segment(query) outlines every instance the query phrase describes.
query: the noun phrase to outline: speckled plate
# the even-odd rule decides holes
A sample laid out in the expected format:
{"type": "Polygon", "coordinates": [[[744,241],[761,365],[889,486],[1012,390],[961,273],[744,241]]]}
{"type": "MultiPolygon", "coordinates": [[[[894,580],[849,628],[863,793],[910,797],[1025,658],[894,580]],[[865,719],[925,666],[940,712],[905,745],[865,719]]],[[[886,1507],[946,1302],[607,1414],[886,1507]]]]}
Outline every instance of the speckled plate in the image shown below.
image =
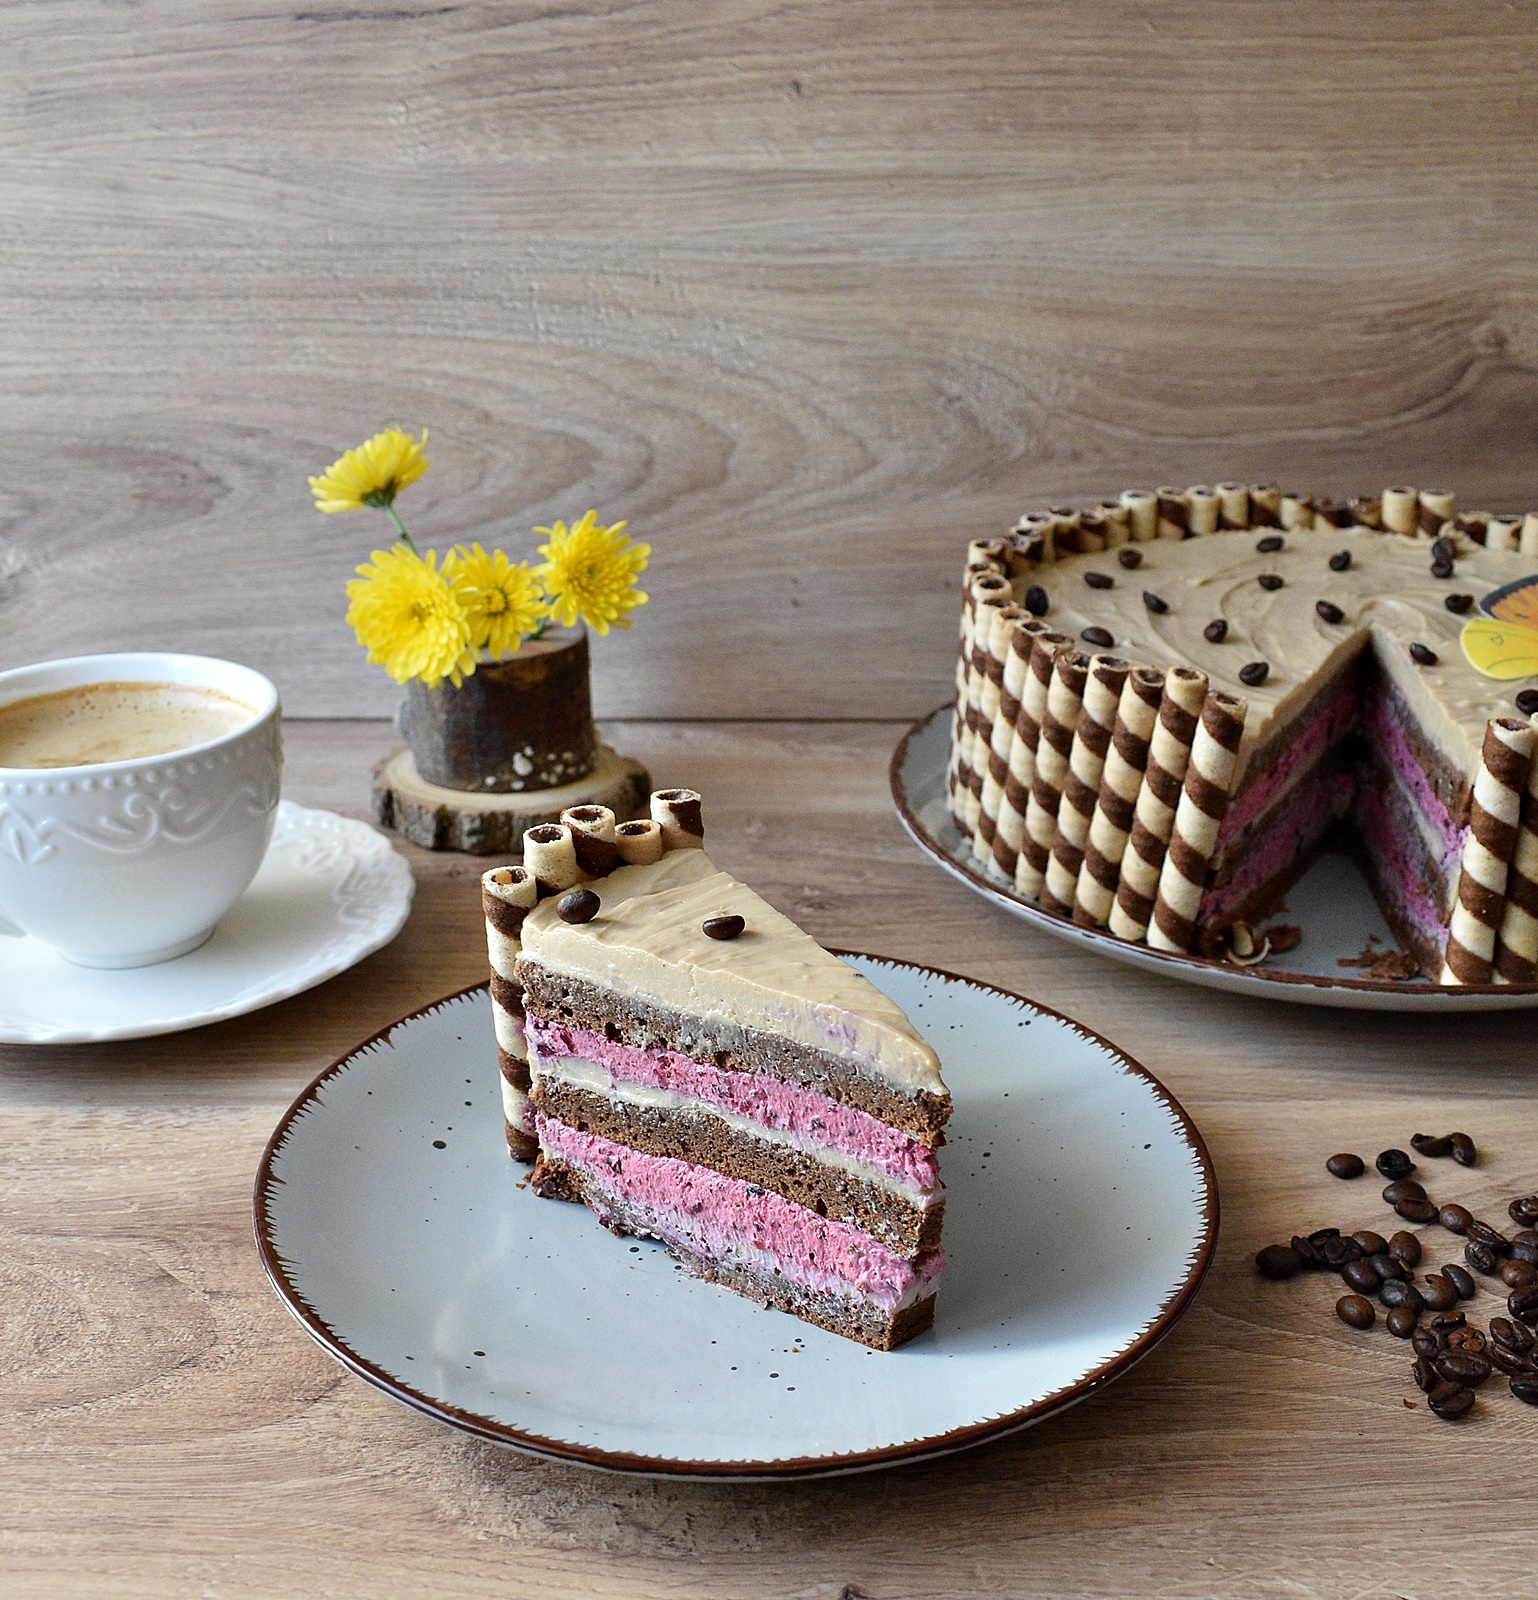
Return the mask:
{"type": "Polygon", "coordinates": [[[981,872],[949,813],[945,791],[951,706],[945,705],[914,725],[897,746],[890,767],[891,790],[900,819],[921,849],[986,900],[1052,934],[1094,950],[1107,958],[1195,985],[1258,997],[1341,1008],[1393,1011],[1496,1011],[1538,1006],[1538,985],[1439,986],[1425,981],[1395,981],[1351,976],[1355,968],[1343,964],[1370,949],[1387,955],[1399,948],[1364,877],[1350,857],[1324,854],[1286,894],[1285,921],[1302,929],[1303,939],[1295,949],[1250,968],[1128,944],[1104,930],[1082,928],[1050,914],[981,872]]]}
{"type": "Polygon", "coordinates": [[[262,1260],[281,1298],[310,1336],[347,1368],[393,1397],[470,1434],[544,1456],[617,1471],[709,1477],[791,1477],[854,1471],[955,1451],[1033,1423],[1099,1390],[1151,1350],[1187,1309],[1212,1256],[1219,1214],[1215,1180],[1201,1137],[1169,1093],[1139,1065],[1078,1025],[1007,992],[928,969],[856,955],[845,958],[897,1001],[938,1049],[956,1105],[944,1157],[947,1261],[935,1328],[892,1353],[878,1353],[684,1275],[658,1245],[610,1236],[584,1207],[537,1199],[505,1147],[488,995],[475,988],[405,1019],[339,1061],[303,1093],[276,1129],[256,1177],[255,1231],[262,1260]]]}

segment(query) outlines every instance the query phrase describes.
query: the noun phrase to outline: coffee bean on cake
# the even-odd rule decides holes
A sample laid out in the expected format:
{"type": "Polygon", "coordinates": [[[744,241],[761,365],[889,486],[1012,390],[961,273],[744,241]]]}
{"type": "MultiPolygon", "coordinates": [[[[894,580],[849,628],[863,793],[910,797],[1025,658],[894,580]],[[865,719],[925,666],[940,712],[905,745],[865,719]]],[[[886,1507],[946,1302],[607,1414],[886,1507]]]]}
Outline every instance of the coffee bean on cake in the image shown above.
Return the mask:
{"type": "Polygon", "coordinates": [[[579,925],[592,921],[602,906],[599,896],[591,890],[584,888],[575,888],[560,896],[556,903],[556,914],[566,923],[579,925]]]}
{"type": "Polygon", "coordinates": [[[1158,595],[1150,591],[1143,591],[1143,598],[1144,604],[1150,612],[1160,615],[1168,613],[1169,608],[1168,603],[1158,595]]]}
{"type": "Polygon", "coordinates": [[[1051,604],[1046,590],[1039,585],[1031,585],[1026,589],[1023,602],[1027,610],[1033,615],[1039,617],[1046,614],[1051,604]]]}
{"type": "Polygon", "coordinates": [[[1114,644],[1114,637],[1107,629],[1097,626],[1091,626],[1082,630],[1081,637],[1084,641],[1093,645],[1100,649],[1108,649],[1114,644]]]}
{"type": "Polygon", "coordinates": [[[1530,716],[1538,715],[1538,689],[1528,688],[1518,692],[1515,698],[1516,707],[1522,714],[1530,716]]]}
{"type": "Polygon", "coordinates": [[[1284,585],[1284,579],[1278,574],[1268,573],[1259,575],[1258,580],[1261,588],[1269,592],[1274,592],[1281,589],[1284,585]]]}
{"type": "Polygon", "coordinates": [[[745,930],[745,919],[739,915],[723,915],[706,918],[702,924],[702,930],[709,938],[719,941],[728,941],[736,939],[745,930]]]}
{"type": "Polygon", "coordinates": [[[1111,575],[1094,570],[1084,573],[1084,581],[1089,587],[1102,590],[1107,590],[1114,587],[1114,580],[1111,575]]]}
{"type": "Polygon", "coordinates": [[[1269,674],[1269,663],[1262,660],[1248,663],[1240,668],[1238,675],[1241,682],[1248,687],[1259,687],[1264,684],[1269,674]]]}
{"type": "Polygon", "coordinates": [[[1344,572],[1350,569],[1352,562],[1351,552],[1347,550],[1342,550],[1330,556],[1328,563],[1330,570],[1337,572],[1344,572]]]}
{"type": "Polygon", "coordinates": [[[1337,625],[1344,621],[1345,614],[1341,607],[1328,600],[1321,599],[1316,602],[1315,609],[1317,615],[1328,624],[1337,625]]]}
{"type": "Polygon", "coordinates": [[[1379,1153],[1375,1161],[1375,1166],[1381,1175],[1390,1180],[1402,1179],[1415,1170],[1415,1162],[1407,1152],[1396,1148],[1388,1148],[1379,1153]]]}
{"type": "Polygon", "coordinates": [[[1470,1168],[1477,1163],[1477,1149],[1471,1137],[1461,1132],[1454,1132],[1448,1135],[1453,1159],[1460,1164],[1470,1168]]]}
{"type": "Polygon", "coordinates": [[[1376,1320],[1376,1312],[1371,1302],[1359,1294],[1349,1294],[1340,1298],[1336,1304],[1336,1313],[1341,1320],[1357,1330],[1365,1330],[1372,1327],[1376,1320]]]}
{"type": "Polygon", "coordinates": [[[1474,597],[1468,593],[1456,592],[1445,597],[1444,604],[1447,610],[1455,614],[1464,614],[1471,610],[1474,604],[1474,597]]]}
{"type": "Polygon", "coordinates": [[[1225,619],[1219,618],[1208,623],[1203,630],[1203,636],[1209,643],[1221,643],[1227,638],[1228,624],[1225,619]]]}
{"type": "Polygon", "coordinates": [[[1343,1152],[1331,1156],[1325,1163],[1328,1173],[1340,1179],[1348,1180],[1361,1176],[1365,1169],[1365,1164],[1359,1155],[1343,1152]]]}
{"type": "Polygon", "coordinates": [[[1452,539],[1441,536],[1432,541],[1430,552],[1434,560],[1450,562],[1456,557],[1456,546],[1452,539]]]}
{"type": "Polygon", "coordinates": [[[1411,657],[1418,665],[1426,667],[1436,666],[1439,662],[1439,655],[1428,646],[1421,642],[1417,641],[1409,643],[1408,650],[1411,657]]]}
{"type": "Polygon", "coordinates": [[[1130,570],[1136,570],[1142,563],[1143,557],[1141,551],[1133,546],[1124,546],[1118,553],[1119,564],[1124,568],[1130,570]]]}
{"type": "Polygon", "coordinates": [[[1269,554],[1282,550],[1284,541],[1281,535],[1268,535],[1257,541],[1255,548],[1258,553],[1269,554]]]}

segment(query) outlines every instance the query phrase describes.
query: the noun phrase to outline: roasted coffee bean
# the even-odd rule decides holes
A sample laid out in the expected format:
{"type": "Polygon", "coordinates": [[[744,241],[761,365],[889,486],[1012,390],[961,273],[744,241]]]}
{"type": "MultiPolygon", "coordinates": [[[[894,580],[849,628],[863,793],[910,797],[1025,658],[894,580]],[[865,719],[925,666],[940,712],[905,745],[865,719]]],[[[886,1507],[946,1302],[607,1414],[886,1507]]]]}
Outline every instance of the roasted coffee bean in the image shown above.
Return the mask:
{"type": "Polygon", "coordinates": [[[1484,1334],[1478,1328],[1467,1326],[1453,1331],[1447,1336],[1446,1345],[1447,1349],[1463,1354],[1483,1356],[1487,1353],[1488,1342],[1484,1334]]]}
{"type": "Polygon", "coordinates": [[[1084,581],[1090,587],[1101,590],[1107,590],[1114,587],[1114,580],[1110,575],[1097,571],[1091,570],[1084,573],[1084,581]]]}
{"type": "Polygon", "coordinates": [[[1448,1135],[1453,1159],[1462,1165],[1471,1167],[1477,1163],[1477,1150],[1473,1140],[1466,1133],[1454,1132],[1448,1135]]]}
{"type": "Polygon", "coordinates": [[[1240,681],[1249,687],[1257,687],[1265,683],[1269,673],[1269,664],[1265,661],[1254,661],[1240,668],[1238,675],[1240,681]]]}
{"type": "Polygon", "coordinates": [[[585,888],[575,888],[560,896],[556,903],[556,912],[560,919],[570,924],[584,924],[594,919],[602,904],[597,893],[585,888]]]}
{"type": "Polygon", "coordinates": [[[1290,1242],[1290,1246],[1300,1257],[1305,1267],[1312,1268],[1318,1268],[1324,1265],[1315,1246],[1306,1238],[1299,1236],[1293,1236],[1290,1242]]]}
{"type": "Polygon", "coordinates": [[[1262,1276],[1274,1280],[1288,1279],[1296,1275],[1304,1266],[1304,1260],[1297,1250],[1289,1246],[1274,1244],[1263,1248],[1256,1255],[1256,1267],[1262,1276]]]}
{"type": "Polygon", "coordinates": [[[1398,1259],[1385,1252],[1374,1254],[1366,1259],[1382,1280],[1386,1281],[1391,1279],[1402,1280],[1408,1277],[1407,1269],[1398,1259]]]}
{"type": "Polygon", "coordinates": [[[1477,1271],[1487,1276],[1494,1276],[1498,1267],[1497,1257],[1488,1245],[1481,1242],[1471,1241],[1465,1247],[1464,1256],[1467,1263],[1477,1271]]]}
{"type": "Polygon", "coordinates": [[[1279,535],[1267,535],[1258,541],[1255,548],[1258,553],[1275,553],[1283,548],[1283,538],[1279,535]]]}
{"type": "Polygon", "coordinates": [[[1358,1294],[1350,1294],[1340,1298],[1336,1304],[1336,1313],[1343,1322],[1358,1330],[1365,1330],[1373,1326],[1376,1320],[1376,1312],[1370,1301],[1358,1294]]]}
{"type": "Polygon", "coordinates": [[[1499,1345],[1491,1345],[1487,1357],[1495,1369],[1509,1376],[1527,1375],[1538,1371],[1529,1355],[1511,1351],[1499,1345]]]}
{"type": "Polygon", "coordinates": [[[1328,624],[1336,625],[1344,621],[1345,614],[1341,607],[1328,600],[1322,599],[1316,602],[1315,610],[1320,619],[1328,624]]]}
{"type": "Polygon", "coordinates": [[[1050,603],[1048,595],[1045,589],[1038,585],[1032,585],[1027,588],[1024,598],[1025,608],[1032,614],[1039,617],[1047,613],[1050,603]]]}
{"type": "Polygon", "coordinates": [[[1436,1312],[1442,1312],[1450,1309],[1457,1303],[1458,1297],[1457,1292],[1450,1280],[1442,1273],[1426,1275],[1422,1293],[1427,1309],[1436,1312]]]}
{"type": "Polygon", "coordinates": [[[728,941],[736,939],[745,930],[745,919],[739,914],[722,914],[705,919],[702,923],[702,930],[709,938],[719,941],[728,941]]]}
{"type": "Polygon", "coordinates": [[[1422,1247],[1418,1237],[1405,1231],[1400,1231],[1391,1236],[1387,1252],[1410,1268],[1418,1265],[1422,1258],[1422,1247]]]}
{"type": "Polygon", "coordinates": [[[1351,1236],[1362,1248],[1365,1254],[1369,1256],[1380,1253],[1386,1253],[1388,1249],[1388,1244],[1381,1234],[1369,1229],[1355,1231],[1351,1236]]]}
{"type": "Polygon", "coordinates": [[[1376,1292],[1382,1280],[1367,1260],[1355,1260],[1345,1264],[1341,1270],[1341,1277],[1348,1287],[1357,1292],[1370,1295],[1376,1292]]]}
{"type": "Polygon", "coordinates": [[[1430,569],[1432,576],[1438,579],[1450,579],[1454,574],[1454,566],[1451,560],[1439,560],[1432,563],[1430,569]]]}
{"type": "Polygon", "coordinates": [[[1417,1309],[1408,1305],[1400,1305],[1390,1309],[1385,1318],[1385,1327],[1392,1336],[1401,1339],[1409,1339],[1416,1330],[1419,1314],[1417,1309]]]}
{"type": "Polygon", "coordinates": [[[1534,1222],[1538,1222],[1538,1195],[1531,1195],[1511,1201],[1508,1207],[1508,1215],[1523,1228],[1530,1228],[1534,1222]]]}
{"type": "MultiPolygon", "coordinates": [[[[1430,1361],[1422,1354],[1412,1365],[1412,1377],[1418,1389],[1428,1394],[1440,1381],[1430,1361]]],[[[1419,1340],[1419,1333],[1415,1339],[1419,1340]]]]}
{"type": "Polygon", "coordinates": [[[1538,1265],[1538,1244],[1514,1237],[1509,1247],[1511,1258],[1538,1265]]]}
{"type": "Polygon", "coordinates": [[[1456,1420],[1466,1415],[1475,1405],[1475,1396],[1472,1390],[1444,1380],[1436,1385],[1428,1395],[1428,1405],[1433,1413],[1444,1420],[1456,1420]]]}
{"type": "Polygon", "coordinates": [[[1452,593],[1445,597],[1444,602],[1445,607],[1452,613],[1462,615],[1471,610],[1474,604],[1474,597],[1468,593],[1452,593]]]}
{"type": "Polygon", "coordinates": [[[1538,1285],[1530,1285],[1523,1288],[1512,1290],[1507,1301],[1508,1310],[1513,1318],[1530,1328],[1538,1324],[1538,1285]]]}
{"type": "Polygon", "coordinates": [[[1168,603],[1158,595],[1149,591],[1144,591],[1142,598],[1147,609],[1153,614],[1160,615],[1167,613],[1169,609],[1168,603]]]}
{"type": "Polygon", "coordinates": [[[1317,1245],[1328,1239],[1341,1237],[1341,1230],[1336,1227],[1323,1227],[1310,1232],[1309,1240],[1317,1245]]]}
{"type": "Polygon", "coordinates": [[[1268,573],[1258,576],[1258,583],[1263,589],[1269,592],[1275,592],[1284,586],[1284,580],[1280,575],[1268,573]]]}
{"type": "Polygon", "coordinates": [[[1415,1168],[1415,1163],[1412,1157],[1404,1151],[1396,1148],[1389,1148],[1379,1153],[1374,1162],[1379,1174],[1392,1181],[1406,1178],[1415,1168]]]}
{"type": "Polygon", "coordinates": [[[1530,1227],[1522,1227],[1511,1235],[1513,1243],[1525,1243],[1538,1245],[1538,1228],[1530,1227]]]}
{"type": "Polygon", "coordinates": [[[1443,1228],[1456,1234],[1464,1234],[1474,1218],[1468,1209],[1454,1202],[1440,1207],[1438,1221],[1443,1228]]]}
{"type": "Polygon", "coordinates": [[[1408,647],[1410,656],[1418,665],[1429,667],[1437,665],[1439,660],[1437,653],[1421,642],[1412,642],[1408,647]]]}
{"type": "Polygon", "coordinates": [[[1092,626],[1082,630],[1081,639],[1101,649],[1108,649],[1113,645],[1114,639],[1109,630],[1098,626],[1092,626]]]}
{"type": "Polygon", "coordinates": [[[1204,637],[1208,642],[1217,643],[1223,642],[1227,635],[1228,625],[1225,619],[1220,618],[1212,621],[1203,630],[1204,637]]]}
{"type": "Polygon", "coordinates": [[[1402,1219],[1420,1225],[1435,1221],[1438,1214],[1438,1207],[1428,1199],[1409,1197],[1396,1203],[1393,1208],[1402,1219]]]}
{"type": "Polygon", "coordinates": [[[1529,1405],[1538,1406],[1538,1372],[1531,1376],[1513,1376],[1509,1382],[1510,1392],[1515,1398],[1529,1405]]]}
{"type": "Polygon", "coordinates": [[[1460,1299],[1465,1300],[1473,1298],[1477,1291],[1476,1282],[1463,1267],[1455,1263],[1449,1263],[1441,1269],[1442,1273],[1453,1285],[1460,1299]]]}
{"type": "Polygon", "coordinates": [[[1445,1380],[1471,1387],[1476,1387],[1488,1380],[1492,1372],[1491,1364],[1486,1357],[1453,1351],[1448,1351],[1437,1357],[1434,1364],[1439,1375],[1445,1380]]]}
{"type": "Polygon", "coordinates": [[[1443,1347],[1443,1340],[1429,1327],[1420,1326],[1412,1337],[1412,1347],[1417,1355],[1428,1361],[1440,1353],[1443,1347]]]}
{"type": "Polygon", "coordinates": [[[1383,1189],[1381,1198],[1392,1207],[1405,1199],[1427,1199],[1425,1188],[1417,1180],[1409,1178],[1398,1178],[1383,1189]]]}
{"type": "Polygon", "coordinates": [[[1454,561],[1457,552],[1455,543],[1452,539],[1442,536],[1434,539],[1430,547],[1430,552],[1434,560],[1445,561],[1454,561]]]}
{"type": "Polygon", "coordinates": [[[1538,1282],[1538,1268],[1531,1263],[1523,1260],[1509,1259],[1502,1263],[1499,1274],[1502,1281],[1510,1288],[1523,1288],[1538,1282]]]}
{"type": "Polygon", "coordinates": [[[1359,1155],[1343,1152],[1331,1156],[1325,1164],[1328,1172],[1335,1177],[1342,1179],[1353,1179],[1362,1175],[1365,1170],[1365,1164],[1359,1155]]]}
{"type": "Polygon", "coordinates": [[[1412,1148],[1419,1154],[1433,1158],[1446,1157],[1451,1151],[1451,1140],[1444,1136],[1433,1136],[1417,1133],[1411,1139],[1412,1148]]]}
{"type": "Polygon", "coordinates": [[[1418,1315],[1425,1306],[1425,1301],[1420,1291],[1413,1283],[1406,1280],[1392,1279],[1381,1283],[1379,1290],[1379,1299],[1386,1306],[1392,1307],[1399,1306],[1411,1308],[1418,1315]]]}
{"type": "Polygon", "coordinates": [[[1495,1317],[1490,1320],[1489,1327],[1490,1338],[1497,1345],[1515,1353],[1527,1354],[1533,1351],[1538,1341],[1531,1330],[1504,1317],[1495,1317]]]}
{"type": "Polygon", "coordinates": [[[1341,1267],[1349,1262],[1360,1259],[1360,1248],[1352,1242],[1337,1236],[1319,1241],[1317,1247],[1326,1265],[1333,1269],[1341,1267]]]}
{"type": "Polygon", "coordinates": [[[1538,715],[1538,689],[1528,688],[1518,692],[1515,697],[1516,708],[1523,714],[1529,716],[1538,715]]]}
{"type": "Polygon", "coordinates": [[[1503,1256],[1509,1252],[1510,1242],[1502,1233],[1487,1222],[1477,1219],[1470,1222],[1465,1232],[1469,1239],[1486,1245],[1498,1255],[1503,1256]]]}
{"type": "Polygon", "coordinates": [[[1467,1318],[1463,1312],[1455,1312],[1434,1317],[1431,1327],[1444,1341],[1454,1333],[1467,1326],[1467,1318]]]}
{"type": "Polygon", "coordinates": [[[1343,572],[1350,568],[1352,562],[1351,551],[1343,550],[1334,554],[1329,558],[1328,565],[1332,571],[1343,572]]]}
{"type": "Polygon", "coordinates": [[[1118,552],[1118,560],[1123,569],[1134,570],[1141,565],[1143,558],[1141,551],[1132,546],[1125,546],[1118,552]]]}

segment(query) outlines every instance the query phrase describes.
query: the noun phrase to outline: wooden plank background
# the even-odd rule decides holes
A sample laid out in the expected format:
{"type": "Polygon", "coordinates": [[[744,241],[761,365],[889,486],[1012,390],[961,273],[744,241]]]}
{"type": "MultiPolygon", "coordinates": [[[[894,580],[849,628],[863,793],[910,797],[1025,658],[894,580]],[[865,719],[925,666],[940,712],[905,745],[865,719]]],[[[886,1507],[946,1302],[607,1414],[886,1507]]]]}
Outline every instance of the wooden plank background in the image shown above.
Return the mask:
{"type": "Polygon", "coordinates": [[[946,693],[960,544],[1030,506],[1133,484],[1269,477],[1332,492],[1420,480],[1497,508],[1538,504],[1535,21],[1531,8],[1492,4],[1083,4],[511,3],[326,0],[264,11],[233,1],[21,0],[0,10],[0,666],[72,651],[155,644],[238,656],[272,673],[299,716],[386,714],[399,696],[342,628],[341,583],[385,527],[381,518],[319,518],[303,480],[379,425],[432,426],[434,470],[403,504],[423,542],[524,541],[530,525],[595,506],[655,545],[649,611],[596,653],[599,712],[640,718],[916,715],[946,693]]]}

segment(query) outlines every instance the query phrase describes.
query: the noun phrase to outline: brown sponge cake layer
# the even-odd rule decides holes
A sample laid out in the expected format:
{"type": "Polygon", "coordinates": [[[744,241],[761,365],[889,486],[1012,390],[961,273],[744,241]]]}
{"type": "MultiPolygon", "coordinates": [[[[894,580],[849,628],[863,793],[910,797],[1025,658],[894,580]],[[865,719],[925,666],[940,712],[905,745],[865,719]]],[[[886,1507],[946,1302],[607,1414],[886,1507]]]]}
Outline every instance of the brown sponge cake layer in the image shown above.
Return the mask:
{"type": "Polygon", "coordinates": [[[525,1003],[531,1014],[601,1034],[613,1041],[646,1050],[667,1049],[726,1070],[760,1073],[812,1088],[841,1103],[860,1109],[933,1145],[952,1111],[950,1099],[921,1089],[910,1095],[864,1073],[845,1059],[775,1035],[727,1021],[683,1014],[665,1007],[629,998],[585,979],[543,967],[525,954],[518,959],[516,972],[526,991],[525,1003]]]}
{"type": "MultiPolygon", "coordinates": [[[[757,1303],[794,1315],[833,1333],[887,1351],[928,1329],[933,1323],[935,1299],[934,1293],[890,1315],[869,1301],[848,1300],[829,1292],[808,1289],[776,1276],[761,1274],[743,1266],[721,1263],[670,1244],[667,1250],[691,1275],[724,1286],[757,1303]]],[[[542,1152],[533,1172],[534,1190],[543,1197],[587,1203],[615,1234],[655,1238],[643,1216],[621,1200],[606,1194],[588,1195],[585,1175],[542,1152]]]]}
{"type": "Polygon", "coordinates": [[[900,1255],[912,1259],[939,1246],[945,1203],[923,1209],[882,1185],[861,1178],[794,1147],[742,1134],[709,1112],[653,1107],[608,1097],[580,1085],[542,1076],[531,1098],[536,1108],[575,1128],[649,1154],[687,1161],[768,1189],[831,1220],[851,1222],[900,1255]]]}

